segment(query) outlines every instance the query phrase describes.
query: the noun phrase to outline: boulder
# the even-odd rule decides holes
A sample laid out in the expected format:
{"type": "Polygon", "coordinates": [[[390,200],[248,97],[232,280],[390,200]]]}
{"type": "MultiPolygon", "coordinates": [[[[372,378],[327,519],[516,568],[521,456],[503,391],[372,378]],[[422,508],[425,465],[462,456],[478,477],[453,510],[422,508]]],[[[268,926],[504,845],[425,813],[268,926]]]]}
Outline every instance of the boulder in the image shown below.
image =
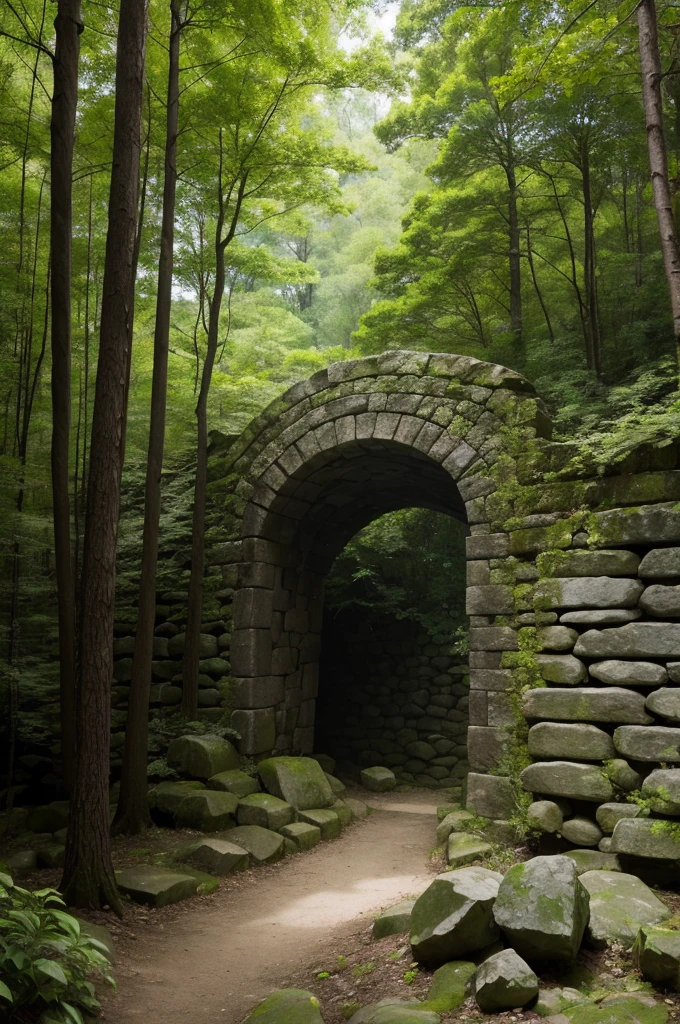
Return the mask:
{"type": "Polygon", "coordinates": [[[208,790],[192,793],[184,798],[175,812],[175,822],[179,827],[196,829],[200,831],[214,832],[231,828],[235,823],[234,818],[238,804],[238,799],[231,793],[208,790]]]}
{"type": "Polygon", "coordinates": [[[67,826],[69,811],[68,801],[54,801],[48,805],[34,808],[29,811],[26,821],[26,829],[31,832],[38,833],[54,833],[60,829],[67,826]]]}
{"type": "Polygon", "coordinates": [[[217,876],[222,876],[247,869],[249,865],[249,856],[246,850],[234,843],[224,839],[212,838],[190,844],[186,851],[180,855],[179,860],[199,870],[217,876]]]}
{"type": "Polygon", "coordinates": [[[650,686],[663,684],[668,678],[666,670],[663,666],[653,662],[639,661],[626,661],[614,659],[608,659],[591,664],[588,671],[592,677],[606,684],[620,686],[650,686]]]}
{"type": "Polygon", "coordinates": [[[553,568],[553,576],[558,577],[634,576],[638,574],[639,556],[630,550],[602,550],[578,550],[561,553],[553,568]]]}
{"type": "Polygon", "coordinates": [[[613,833],[616,823],[623,818],[630,817],[637,817],[640,812],[640,807],[631,803],[622,803],[608,802],[600,805],[596,811],[596,818],[599,825],[603,832],[609,834],[613,833]]]}
{"type": "Polygon", "coordinates": [[[473,834],[464,833],[453,833],[449,836],[447,844],[447,863],[452,867],[456,868],[485,858],[494,850],[490,843],[473,834]]]}
{"type": "Polygon", "coordinates": [[[200,779],[208,779],[223,771],[238,768],[239,762],[239,755],[236,749],[228,740],[210,735],[201,736],[185,735],[170,742],[167,753],[168,763],[182,773],[200,779]]]}
{"type": "Polygon", "coordinates": [[[671,916],[670,911],[638,877],[621,872],[594,870],[580,875],[580,881],[590,896],[590,919],[588,925],[588,939],[597,948],[603,948],[613,941],[620,942],[625,948],[631,948],[641,926],[657,924],[671,916]]]}
{"type": "Polygon", "coordinates": [[[38,855],[36,850],[20,850],[6,857],[4,862],[9,869],[11,875],[16,878],[22,878],[27,875],[36,870],[38,866],[38,855]]]}
{"type": "Polygon", "coordinates": [[[517,810],[517,802],[514,788],[510,779],[499,776],[470,772],[466,777],[467,784],[466,805],[468,809],[481,816],[493,819],[510,819],[517,810]]]}
{"type": "Polygon", "coordinates": [[[651,549],[643,558],[638,569],[638,575],[647,578],[670,578],[680,576],[680,547],[670,547],[666,548],[651,549]]]}
{"type": "Polygon", "coordinates": [[[572,758],[576,760],[604,760],[615,756],[615,749],[610,735],[594,725],[578,723],[561,723],[541,722],[530,728],[528,736],[528,749],[532,757],[540,760],[546,758],[572,758]]]}
{"type": "Polygon", "coordinates": [[[571,655],[549,654],[536,654],[536,661],[540,675],[545,681],[563,685],[575,686],[587,679],[587,672],[583,662],[571,655]]]}
{"type": "Polygon", "coordinates": [[[333,810],[325,808],[314,809],[314,807],[303,811],[298,811],[298,816],[299,820],[315,826],[320,829],[321,839],[326,840],[337,838],[341,832],[341,823],[337,813],[333,810]]]}
{"type": "Polygon", "coordinates": [[[273,795],[285,801],[298,811],[316,808],[329,808],[336,798],[318,761],[307,757],[275,757],[260,761],[257,767],[265,789],[273,795]]]}
{"type": "Polygon", "coordinates": [[[565,624],[597,626],[619,625],[634,621],[641,617],[641,611],[637,608],[632,609],[606,609],[570,611],[560,615],[560,622],[565,624]]]}
{"type": "Polygon", "coordinates": [[[232,769],[215,775],[208,779],[207,786],[210,789],[229,792],[235,795],[236,797],[241,798],[260,791],[259,781],[255,778],[238,769],[232,769]]]}
{"type": "Polygon", "coordinates": [[[532,802],[527,810],[527,822],[532,828],[549,833],[555,833],[560,831],[563,823],[563,814],[558,804],[552,801],[546,800],[541,800],[532,802]]]}
{"type": "Polygon", "coordinates": [[[460,1007],[466,998],[477,969],[474,963],[466,961],[454,961],[443,965],[434,972],[423,1006],[430,1010],[440,1013],[450,1012],[460,1007]]]}
{"type": "Polygon", "coordinates": [[[573,860],[565,856],[540,856],[510,868],[500,886],[494,910],[494,918],[515,950],[531,962],[552,961],[571,962],[577,954],[588,918],[588,895],[580,884],[576,865],[573,860]]]}
{"type": "Polygon", "coordinates": [[[622,993],[615,996],[615,1003],[610,996],[598,1006],[592,1004],[567,1007],[558,1016],[545,1018],[545,1024],[666,1024],[668,1017],[668,1010],[659,1003],[654,1004],[654,1000],[639,994],[628,994],[622,993]],[[654,1005],[647,1005],[647,999],[654,1005]]]}
{"type": "Polygon", "coordinates": [[[617,752],[634,760],[643,761],[680,762],[680,728],[676,728],[661,726],[627,726],[619,726],[614,732],[613,737],[617,752]]]}
{"type": "Polygon", "coordinates": [[[581,635],[574,648],[574,653],[581,657],[612,658],[675,658],[680,647],[680,623],[633,622],[617,628],[610,628],[599,630],[590,630],[581,635]]]}
{"type": "Polygon", "coordinates": [[[561,831],[563,838],[579,847],[596,847],[603,837],[603,834],[597,823],[585,817],[579,816],[565,821],[561,831]]]}
{"type": "Polygon", "coordinates": [[[183,780],[175,782],[168,781],[160,783],[148,791],[148,802],[153,815],[162,819],[170,818],[174,820],[175,815],[180,805],[187,796],[204,789],[203,782],[183,780]]]}
{"type": "Polygon", "coordinates": [[[411,913],[416,899],[403,901],[383,911],[374,921],[372,931],[373,938],[378,939],[394,934],[404,933],[409,931],[411,919],[411,913]]]}
{"type": "MultiPolygon", "coordinates": [[[[201,633],[200,636],[199,657],[202,659],[215,657],[219,654],[217,638],[210,634],[201,633]]],[[[185,640],[185,633],[178,633],[169,639],[168,644],[168,652],[171,657],[180,657],[184,654],[185,640]]]]}
{"type": "Polygon", "coordinates": [[[614,854],[597,851],[590,849],[577,849],[568,851],[564,855],[568,857],[574,861],[579,876],[587,871],[600,870],[621,871],[621,866],[618,857],[614,854]]]}
{"type": "Polygon", "coordinates": [[[579,635],[577,631],[561,624],[560,625],[545,626],[537,630],[536,638],[542,650],[561,651],[568,651],[572,649],[579,635]]]}
{"type": "Polygon", "coordinates": [[[134,902],[155,907],[162,907],[189,898],[195,894],[199,885],[199,880],[191,875],[182,873],[179,869],[174,869],[144,865],[136,865],[122,870],[116,873],[117,886],[122,893],[129,896],[134,902]]]}
{"type": "Polygon", "coordinates": [[[242,848],[248,852],[253,862],[259,864],[273,863],[281,859],[284,855],[284,836],[257,825],[248,825],[246,826],[238,826],[229,832],[229,841],[242,848]]]}
{"type": "Polygon", "coordinates": [[[680,932],[651,925],[643,925],[639,931],[632,948],[633,962],[643,976],[654,984],[666,986],[676,990],[680,987],[680,932]]]}
{"type": "Polygon", "coordinates": [[[620,758],[614,758],[608,762],[608,774],[610,779],[617,788],[627,792],[631,792],[640,788],[642,781],[642,777],[636,770],[632,768],[628,762],[620,758]]]}
{"type": "Polygon", "coordinates": [[[383,792],[392,790],[396,787],[397,781],[394,773],[385,767],[379,766],[363,769],[360,774],[361,785],[368,790],[375,792],[383,792]]]}
{"type": "Polygon", "coordinates": [[[503,875],[476,865],[447,872],[437,876],[415,903],[412,911],[410,937],[414,959],[434,964],[440,964],[486,948],[499,938],[500,931],[493,917],[493,907],[503,875]]]}
{"type": "Polygon", "coordinates": [[[468,811],[462,810],[456,810],[448,814],[439,823],[436,830],[436,840],[437,846],[443,846],[447,841],[451,833],[464,830],[466,822],[474,820],[475,815],[468,811]]]}
{"type": "Polygon", "coordinates": [[[307,991],[292,988],[276,991],[261,1002],[245,1019],[243,1024],[288,1024],[324,1024],[319,1008],[319,1002],[313,994],[307,991]]]}
{"type": "Polygon", "coordinates": [[[665,687],[654,691],[647,697],[646,704],[647,710],[657,715],[674,722],[680,722],[680,687],[665,687]]]}
{"type": "Polygon", "coordinates": [[[627,723],[644,725],[650,723],[652,719],[645,709],[645,699],[643,695],[631,690],[614,687],[602,688],[585,687],[572,689],[536,688],[528,690],[523,697],[522,710],[526,718],[546,719],[567,721],[627,723]]]}
{"type": "Polygon", "coordinates": [[[616,825],[612,837],[612,852],[634,856],[668,860],[680,860],[680,835],[667,822],[638,817],[621,819],[616,825]]]}
{"type": "Polygon", "coordinates": [[[481,1010],[486,1013],[494,1013],[524,1007],[537,996],[539,988],[538,978],[525,961],[512,949],[506,949],[494,954],[481,964],[475,975],[475,998],[481,1010]]]}
{"type": "Polygon", "coordinates": [[[336,767],[336,761],[331,755],[314,753],[309,755],[313,759],[318,761],[325,773],[332,776],[336,767]]]}
{"type": "Polygon", "coordinates": [[[598,803],[611,800],[614,794],[613,787],[601,768],[567,761],[550,761],[531,764],[521,772],[520,777],[524,789],[529,792],[596,802],[598,803]]]}
{"type": "Polygon", "coordinates": [[[652,810],[661,814],[680,815],[680,769],[656,769],[651,772],[644,781],[642,788],[642,793],[645,798],[653,798],[652,810]]]}
{"type": "Polygon", "coordinates": [[[38,863],[40,867],[47,868],[52,868],[63,867],[65,860],[65,846],[60,844],[52,844],[42,847],[38,851],[38,863]]]}
{"type": "Polygon", "coordinates": [[[279,831],[284,825],[288,825],[293,821],[295,814],[294,808],[288,803],[268,793],[253,793],[240,800],[238,804],[237,817],[239,825],[259,825],[273,831],[279,831]]]}
{"type": "Polygon", "coordinates": [[[369,810],[368,805],[357,799],[344,796],[343,801],[350,811],[353,817],[358,819],[367,817],[369,810]]]}
{"type": "Polygon", "coordinates": [[[415,1000],[403,1000],[397,997],[388,997],[376,1003],[366,1006],[353,1015],[349,1020],[349,1024],[439,1024],[439,1014],[433,1011],[426,1010],[422,1004],[415,1000]]]}
{"type": "Polygon", "coordinates": [[[346,787],[340,780],[327,772],[324,772],[326,778],[333,793],[337,797],[342,797],[346,792],[346,787]]]}
{"type": "Polygon", "coordinates": [[[640,607],[649,615],[659,618],[674,618],[680,616],[680,586],[671,586],[653,585],[646,588],[640,600],[640,607]]]}
{"type": "Polygon", "coordinates": [[[305,822],[296,822],[283,826],[280,830],[281,835],[286,839],[292,841],[296,846],[298,851],[304,851],[310,849],[321,841],[321,833],[319,827],[305,822]]]}
{"type": "Polygon", "coordinates": [[[636,606],[645,586],[638,580],[599,576],[553,578],[539,581],[535,589],[535,597],[541,609],[602,608],[631,608],[636,606]]]}

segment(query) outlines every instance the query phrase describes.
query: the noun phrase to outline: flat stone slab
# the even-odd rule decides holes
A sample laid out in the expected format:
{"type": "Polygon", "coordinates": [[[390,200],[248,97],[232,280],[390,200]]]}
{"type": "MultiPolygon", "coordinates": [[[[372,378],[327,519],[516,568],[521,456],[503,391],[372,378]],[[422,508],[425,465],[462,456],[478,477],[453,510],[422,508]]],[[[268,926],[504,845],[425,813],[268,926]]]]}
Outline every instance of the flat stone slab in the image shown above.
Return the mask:
{"type": "Polygon", "coordinates": [[[158,907],[162,907],[189,898],[195,894],[200,882],[194,877],[173,869],[143,865],[136,865],[116,873],[116,880],[119,890],[137,903],[158,907]]]}
{"type": "Polygon", "coordinates": [[[655,812],[672,815],[680,815],[680,769],[656,769],[645,779],[642,788],[643,797],[653,798],[652,808],[655,812]]]}
{"type": "Polygon", "coordinates": [[[673,722],[680,722],[680,687],[664,687],[649,694],[646,701],[646,707],[649,712],[673,722]]]}
{"type": "Polygon", "coordinates": [[[298,817],[302,821],[315,826],[319,828],[322,840],[327,840],[337,838],[341,832],[341,824],[337,813],[333,810],[325,808],[312,808],[302,811],[298,811],[298,817]]]}
{"type": "Polygon", "coordinates": [[[321,832],[319,827],[305,822],[295,822],[284,826],[280,830],[281,835],[294,842],[299,850],[302,851],[310,849],[321,841],[321,832]]]}
{"type": "Polygon", "coordinates": [[[295,810],[290,804],[268,793],[253,793],[239,800],[237,814],[238,825],[259,825],[274,831],[280,831],[282,827],[291,823],[295,815],[295,810]]]}
{"type": "Polygon", "coordinates": [[[550,961],[571,962],[577,954],[588,918],[588,896],[579,881],[576,865],[573,859],[562,856],[540,856],[510,868],[501,883],[494,910],[494,918],[516,951],[531,962],[550,961]]]}
{"type": "Polygon", "coordinates": [[[592,1003],[567,1007],[557,1016],[544,1018],[545,1024],[668,1024],[668,1011],[663,1005],[644,995],[620,993],[615,998],[617,1002],[612,1002],[612,997],[608,997],[598,1006],[592,1003]]]}
{"type": "Polygon", "coordinates": [[[204,789],[204,783],[197,781],[181,780],[183,781],[168,781],[160,783],[148,791],[148,800],[150,809],[162,815],[174,818],[176,812],[183,800],[189,795],[204,789]]]}
{"type": "Polygon", "coordinates": [[[670,547],[666,548],[651,549],[643,558],[638,569],[638,575],[647,578],[671,578],[680,576],[680,547],[670,547]]]}
{"type": "Polygon", "coordinates": [[[626,661],[615,659],[608,659],[591,664],[588,671],[592,677],[606,684],[620,686],[649,686],[660,685],[667,681],[668,675],[664,667],[654,662],[636,661],[626,661]]]}
{"type": "Polygon", "coordinates": [[[447,844],[447,863],[454,868],[460,867],[485,858],[490,855],[493,850],[492,845],[477,836],[465,832],[460,833],[453,833],[449,836],[447,844]]]}
{"type": "Polygon", "coordinates": [[[199,779],[208,779],[224,771],[239,768],[239,755],[236,749],[228,740],[210,735],[199,736],[185,735],[170,742],[167,753],[168,763],[183,773],[199,779]]]}
{"type": "Polygon", "coordinates": [[[555,761],[551,762],[537,762],[529,766],[521,772],[520,778],[523,786],[528,792],[537,793],[601,803],[613,799],[614,792],[611,782],[600,768],[566,761],[555,761]]]}
{"type": "Polygon", "coordinates": [[[576,760],[592,760],[601,761],[615,756],[615,749],[611,736],[594,725],[582,723],[559,723],[541,722],[530,728],[528,736],[528,748],[531,756],[540,760],[547,758],[572,758],[576,760]]]}
{"type": "Polygon", "coordinates": [[[676,728],[661,726],[620,726],[614,732],[613,738],[616,749],[621,755],[635,760],[647,762],[653,761],[662,762],[680,762],[680,728],[676,728]]]}
{"type": "Polygon", "coordinates": [[[222,831],[231,827],[235,824],[234,817],[238,804],[238,798],[230,793],[207,790],[192,793],[184,798],[175,812],[175,821],[178,826],[196,829],[200,831],[222,831]]]}
{"type": "Polygon", "coordinates": [[[587,871],[600,870],[621,871],[621,866],[618,858],[615,854],[592,850],[593,849],[577,849],[568,851],[564,855],[573,860],[576,866],[577,873],[579,876],[583,874],[587,871]]]}
{"type": "Polygon", "coordinates": [[[500,931],[493,917],[493,907],[503,875],[479,866],[471,866],[438,875],[415,903],[411,917],[410,940],[414,959],[435,964],[441,964],[488,947],[500,937],[500,931]]]}
{"type": "Polygon", "coordinates": [[[415,899],[403,901],[383,911],[374,921],[372,931],[373,938],[379,939],[389,935],[409,932],[412,910],[415,903],[415,899]]]}
{"type": "Polygon", "coordinates": [[[195,844],[191,844],[191,848],[183,855],[179,859],[197,869],[218,876],[222,876],[247,869],[249,865],[249,854],[245,849],[230,841],[216,838],[202,840],[195,844]]]}
{"type": "Polygon", "coordinates": [[[257,825],[248,825],[235,827],[229,834],[229,841],[246,850],[254,863],[273,863],[281,859],[285,854],[284,836],[257,825]]]}
{"type": "Polygon", "coordinates": [[[481,964],[475,976],[475,998],[481,1010],[486,1013],[492,1013],[521,1008],[537,996],[539,988],[538,978],[525,961],[512,949],[506,949],[494,954],[481,964]]]}
{"type": "Polygon", "coordinates": [[[586,687],[569,689],[537,688],[526,691],[522,701],[522,712],[526,718],[584,722],[606,722],[644,725],[654,721],[645,708],[645,696],[634,691],[612,686],[604,688],[586,687]]]}
{"type": "Polygon", "coordinates": [[[323,1024],[318,1001],[314,995],[308,991],[295,989],[284,989],[273,993],[260,1003],[245,1019],[243,1024],[298,1024],[323,1024]]]}
{"type": "Polygon", "coordinates": [[[633,961],[645,978],[655,984],[671,987],[677,991],[680,981],[680,932],[656,926],[642,926],[633,945],[633,961]]]}
{"type": "Polygon", "coordinates": [[[593,870],[580,875],[580,883],[588,892],[590,899],[590,917],[588,925],[588,938],[596,948],[602,948],[615,940],[627,948],[631,948],[641,926],[657,924],[671,916],[671,912],[640,879],[633,875],[618,872],[593,870]]]}
{"type": "Polygon", "coordinates": [[[579,550],[566,552],[556,562],[552,574],[557,577],[590,577],[603,576],[612,577],[637,575],[640,562],[639,556],[632,551],[603,549],[598,551],[579,550]]]}
{"type": "Polygon", "coordinates": [[[665,623],[633,622],[620,627],[597,630],[590,630],[581,635],[574,648],[574,653],[579,656],[606,658],[626,657],[631,658],[675,658],[680,647],[680,623],[665,623]]]}
{"type": "Polygon", "coordinates": [[[299,811],[314,808],[329,808],[336,798],[321,766],[316,759],[304,757],[274,757],[261,761],[257,767],[263,784],[269,793],[285,801],[299,811]]]}
{"type": "Polygon", "coordinates": [[[632,818],[637,817],[640,813],[640,807],[632,803],[623,803],[610,802],[601,804],[597,809],[596,814],[596,819],[605,834],[612,834],[617,822],[623,818],[632,818]]]}
{"type": "Polygon", "coordinates": [[[260,785],[258,779],[252,777],[244,772],[237,769],[232,769],[215,775],[208,779],[207,787],[211,789],[229,792],[240,798],[241,798],[260,791],[260,785]]]}
{"type": "Polygon", "coordinates": [[[600,626],[625,624],[641,618],[641,610],[636,609],[612,609],[580,610],[567,612],[560,615],[560,622],[566,624],[600,626]]]}
{"type": "Polygon", "coordinates": [[[368,790],[375,792],[383,792],[393,790],[397,785],[396,777],[392,771],[388,768],[380,766],[367,768],[362,770],[360,774],[361,785],[368,790]]]}
{"type": "Polygon", "coordinates": [[[676,831],[670,831],[663,820],[652,820],[638,817],[621,819],[614,828],[611,850],[616,853],[648,858],[674,860],[680,859],[680,838],[676,831]]]}
{"type": "Polygon", "coordinates": [[[636,606],[645,586],[638,580],[612,578],[604,576],[589,576],[588,577],[554,578],[540,581],[535,590],[535,597],[540,599],[542,609],[599,608],[631,608],[636,606]]]}

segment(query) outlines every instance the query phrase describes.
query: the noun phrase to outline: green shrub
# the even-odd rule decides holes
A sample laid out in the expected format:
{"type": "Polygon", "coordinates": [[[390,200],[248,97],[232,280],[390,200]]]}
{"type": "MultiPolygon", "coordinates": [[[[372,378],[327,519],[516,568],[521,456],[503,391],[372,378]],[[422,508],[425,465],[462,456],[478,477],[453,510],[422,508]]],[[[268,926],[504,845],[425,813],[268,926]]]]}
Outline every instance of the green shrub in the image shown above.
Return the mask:
{"type": "Polygon", "coordinates": [[[0,872],[0,1017],[11,1020],[13,1016],[33,1015],[45,1024],[83,1024],[82,1012],[94,1012],[100,1007],[95,994],[94,980],[102,980],[115,987],[105,947],[96,940],[82,934],[78,920],[61,909],[65,905],[56,890],[48,888],[33,892],[15,886],[9,875],[0,872]]]}

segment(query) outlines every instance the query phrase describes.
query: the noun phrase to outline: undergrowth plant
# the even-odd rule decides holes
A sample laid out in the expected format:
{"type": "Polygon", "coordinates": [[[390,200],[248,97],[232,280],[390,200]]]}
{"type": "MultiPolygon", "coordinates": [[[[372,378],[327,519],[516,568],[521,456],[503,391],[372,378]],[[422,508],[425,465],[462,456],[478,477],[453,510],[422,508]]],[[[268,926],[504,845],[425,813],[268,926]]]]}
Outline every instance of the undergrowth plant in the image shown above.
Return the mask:
{"type": "Polygon", "coordinates": [[[103,981],[115,988],[115,982],[110,970],[110,963],[103,944],[83,934],[78,920],[61,909],[65,904],[56,890],[48,888],[32,892],[15,885],[9,875],[0,872],[0,1018],[4,1020],[25,1019],[28,1013],[45,1024],[83,1024],[83,1014],[93,1014],[100,1008],[95,992],[95,981],[103,981]]]}

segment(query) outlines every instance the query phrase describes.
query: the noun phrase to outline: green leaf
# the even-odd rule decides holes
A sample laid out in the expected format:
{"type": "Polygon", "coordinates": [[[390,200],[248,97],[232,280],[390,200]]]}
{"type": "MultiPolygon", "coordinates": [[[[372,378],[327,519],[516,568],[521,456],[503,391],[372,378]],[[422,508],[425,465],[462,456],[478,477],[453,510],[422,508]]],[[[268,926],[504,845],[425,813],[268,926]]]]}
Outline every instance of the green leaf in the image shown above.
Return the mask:
{"type": "Polygon", "coordinates": [[[83,1020],[82,1015],[78,1009],[70,1003],[61,1000],[60,1005],[65,1011],[69,1019],[75,1024],[83,1024],[83,1020]]]}
{"type": "Polygon", "coordinates": [[[35,961],[34,966],[37,971],[46,977],[51,979],[64,986],[68,986],[68,981],[63,969],[56,961],[40,958],[35,961]]]}
{"type": "Polygon", "coordinates": [[[71,937],[75,939],[79,938],[81,931],[79,922],[71,915],[63,911],[55,910],[52,913],[53,917],[59,922],[62,927],[71,937]]]}
{"type": "Polygon", "coordinates": [[[0,981],[0,996],[10,1002],[14,1002],[12,993],[9,988],[4,982],[0,981]]]}
{"type": "Polygon", "coordinates": [[[14,885],[12,877],[8,874],[0,871],[0,885],[4,886],[7,889],[11,889],[14,885]]]}

